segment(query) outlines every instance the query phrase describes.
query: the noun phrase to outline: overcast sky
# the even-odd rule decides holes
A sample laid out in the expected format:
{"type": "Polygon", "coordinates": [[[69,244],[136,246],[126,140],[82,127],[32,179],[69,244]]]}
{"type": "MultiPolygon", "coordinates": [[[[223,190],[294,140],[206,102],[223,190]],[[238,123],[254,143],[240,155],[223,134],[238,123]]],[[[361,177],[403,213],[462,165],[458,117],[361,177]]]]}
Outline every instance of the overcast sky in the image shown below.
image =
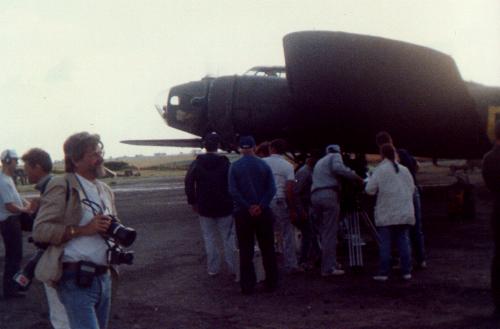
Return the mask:
{"type": "Polygon", "coordinates": [[[21,154],[32,146],[42,147],[51,153],[54,159],[62,159],[62,142],[73,132],[86,131],[102,134],[107,156],[150,154],[157,152],[176,153],[180,150],[125,145],[118,142],[123,139],[186,138],[190,135],[166,126],[154,107],[156,96],[171,86],[199,79],[207,74],[216,75],[239,74],[256,65],[285,65],[281,39],[286,33],[302,30],[331,30],[374,35],[405,41],[429,47],[451,55],[455,60],[464,79],[500,87],[500,0],[442,0],[292,1],[235,1],[201,0],[85,1],[29,1],[18,0],[0,2],[0,100],[1,118],[0,149],[13,148],[21,154]]]}

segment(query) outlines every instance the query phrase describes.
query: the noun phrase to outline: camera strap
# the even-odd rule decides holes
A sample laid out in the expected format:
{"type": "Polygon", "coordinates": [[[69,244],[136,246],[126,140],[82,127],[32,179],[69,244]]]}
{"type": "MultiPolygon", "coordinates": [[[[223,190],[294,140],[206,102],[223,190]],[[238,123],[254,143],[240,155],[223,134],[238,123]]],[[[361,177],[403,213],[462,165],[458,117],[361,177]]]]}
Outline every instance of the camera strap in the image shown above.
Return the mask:
{"type": "MultiPolygon", "coordinates": [[[[87,193],[80,179],[76,173],[75,177],[80,186],[81,190],[84,195],[84,198],[81,198],[81,203],[86,206],[90,208],[94,216],[104,214],[104,211],[108,209],[105,204],[104,200],[102,198],[101,192],[99,187],[96,183],[96,186],[101,204],[101,205],[93,201],[89,198],[87,193]]],[[[108,239],[101,235],[100,235],[107,245],[108,247],[108,252],[113,249],[116,244],[112,243],[108,239]]]]}
{"type": "Polygon", "coordinates": [[[108,208],[106,205],[105,201],[103,200],[102,191],[98,184],[99,183],[95,184],[98,193],[100,204],[97,203],[91,200],[88,195],[85,188],[77,174],[75,174],[75,177],[78,183],[85,198],[84,198],[80,201],[85,205],[89,207],[94,215],[103,214],[108,208]]]}

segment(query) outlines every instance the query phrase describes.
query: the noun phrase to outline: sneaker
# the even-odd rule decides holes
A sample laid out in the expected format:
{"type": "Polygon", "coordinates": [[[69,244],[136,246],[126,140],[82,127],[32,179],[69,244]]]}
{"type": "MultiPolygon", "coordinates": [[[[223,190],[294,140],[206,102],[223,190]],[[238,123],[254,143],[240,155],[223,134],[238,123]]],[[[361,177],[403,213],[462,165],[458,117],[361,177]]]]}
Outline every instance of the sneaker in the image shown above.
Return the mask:
{"type": "Polygon", "coordinates": [[[378,281],[383,282],[388,280],[388,276],[384,275],[376,275],[372,277],[374,278],[373,279],[376,281],[378,281]]]}
{"type": "Polygon", "coordinates": [[[337,276],[344,275],[346,271],[336,268],[333,269],[327,272],[322,272],[321,275],[322,277],[337,276]]]}
{"type": "Polygon", "coordinates": [[[215,276],[219,273],[218,272],[214,272],[208,271],[208,275],[211,276],[215,276]]]}
{"type": "Polygon", "coordinates": [[[412,279],[412,275],[410,274],[404,274],[403,277],[403,279],[407,281],[412,279]]]}

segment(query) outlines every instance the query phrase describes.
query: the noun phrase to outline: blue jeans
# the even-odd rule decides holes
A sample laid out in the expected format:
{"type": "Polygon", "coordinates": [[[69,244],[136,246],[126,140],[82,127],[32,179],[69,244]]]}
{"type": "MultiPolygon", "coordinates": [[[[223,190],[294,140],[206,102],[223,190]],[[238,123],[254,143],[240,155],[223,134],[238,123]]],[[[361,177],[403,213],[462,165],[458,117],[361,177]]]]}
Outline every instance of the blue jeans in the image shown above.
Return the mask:
{"type": "Polygon", "coordinates": [[[231,274],[235,274],[235,253],[236,247],[234,221],[232,215],[221,217],[206,217],[200,215],[199,219],[204,241],[206,253],[207,253],[207,264],[208,272],[213,273],[217,273],[220,271],[221,263],[221,256],[217,244],[217,235],[219,235],[223,243],[224,255],[226,263],[231,274]]]}
{"type": "Polygon", "coordinates": [[[413,201],[415,213],[415,225],[410,228],[410,235],[412,246],[414,250],[414,254],[416,261],[419,264],[426,260],[424,241],[424,236],[422,226],[421,204],[420,197],[418,188],[416,188],[413,197],[413,201]]]}
{"type": "Polygon", "coordinates": [[[380,238],[380,243],[379,256],[380,258],[379,275],[389,276],[391,265],[391,247],[392,241],[396,242],[400,256],[401,272],[403,275],[411,273],[411,258],[410,245],[408,233],[409,229],[409,225],[392,225],[388,226],[376,227],[380,238]]]}
{"type": "Polygon", "coordinates": [[[86,288],[79,287],[75,282],[76,272],[64,272],[62,277],[57,287],[57,291],[61,302],[65,307],[68,317],[71,329],[106,329],[108,324],[111,300],[111,280],[109,272],[95,277],[90,287],[86,288]]]}

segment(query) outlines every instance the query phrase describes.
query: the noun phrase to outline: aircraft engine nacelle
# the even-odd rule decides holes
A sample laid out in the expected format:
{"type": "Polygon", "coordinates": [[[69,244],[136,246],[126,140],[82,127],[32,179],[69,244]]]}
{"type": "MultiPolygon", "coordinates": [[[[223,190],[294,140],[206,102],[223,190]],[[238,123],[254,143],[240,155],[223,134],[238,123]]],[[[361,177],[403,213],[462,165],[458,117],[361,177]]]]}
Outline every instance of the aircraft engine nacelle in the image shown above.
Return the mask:
{"type": "Polygon", "coordinates": [[[208,121],[211,128],[222,136],[224,140],[231,140],[235,142],[236,135],[251,134],[256,135],[258,142],[280,136],[286,137],[289,130],[296,126],[297,113],[291,103],[291,99],[286,79],[254,76],[225,76],[215,79],[211,84],[208,95],[208,121]]]}

